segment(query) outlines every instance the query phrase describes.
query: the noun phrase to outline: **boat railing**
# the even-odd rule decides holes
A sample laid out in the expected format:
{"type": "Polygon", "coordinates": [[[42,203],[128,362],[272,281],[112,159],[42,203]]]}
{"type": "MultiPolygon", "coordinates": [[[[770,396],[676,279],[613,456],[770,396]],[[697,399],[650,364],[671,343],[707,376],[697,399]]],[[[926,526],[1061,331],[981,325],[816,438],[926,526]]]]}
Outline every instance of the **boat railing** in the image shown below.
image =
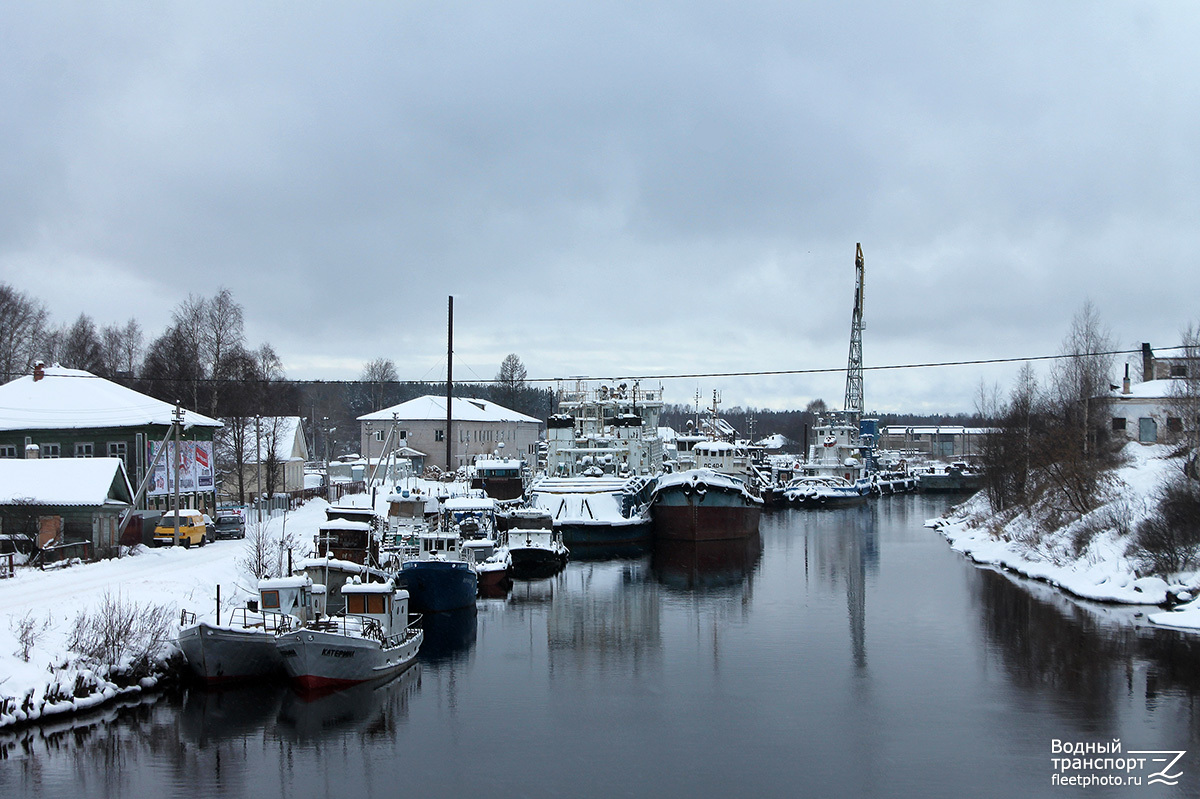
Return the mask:
{"type": "Polygon", "coordinates": [[[245,607],[238,607],[231,612],[229,622],[230,626],[238,626],[248,629],[261,629],[267,632],[278,635],[291,630],[299,623],[290,615],[273,611],[259,611],[251,610],[245,607]]]}
{"type": "Polygon", "coordinates": [[[197,623],[197,617],[194,612],[190,612],[185,609],[181,609],[180,618],[180,626],[181,628],[193,625],[197,623]]]}

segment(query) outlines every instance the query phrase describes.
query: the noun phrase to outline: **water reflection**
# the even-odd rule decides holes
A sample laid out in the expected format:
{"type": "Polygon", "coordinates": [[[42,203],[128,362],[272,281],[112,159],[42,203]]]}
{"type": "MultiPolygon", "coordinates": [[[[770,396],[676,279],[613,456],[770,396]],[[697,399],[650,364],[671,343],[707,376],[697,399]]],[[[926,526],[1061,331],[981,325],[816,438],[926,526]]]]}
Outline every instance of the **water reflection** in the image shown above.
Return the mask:
{"type": "Polygon", "coordinates": [[[866,634],[868,577],[879,568],[878,522],[877,506],[890,503],[880,502],[851,508],[820,510],[787,510],[790,522],[803,530],[805,580],[814,577],[834,590],[844,592],[853,663],[860,671],[867,668],[867,643],[866,634]]]}
{"type": "Polygon", "coordinates": [[[654,574],[660,583],[671,588],[685,590],[724,588],[747,584],[762,555],[762,541],[758,532],[747,538],[692,542],[676,540],[658,540],[654,545],[651,563],[654,574]]]}
{"type": "Polygon", "coordinates": [[[424,637],[418,655],[421,662],[430,663],[448,662],[465,658],[469,653],[476,640],[477,622],[477,612],[475,606],[451,611],[425,614],[421,621],[424,637]]]}
{"type": "Polygon", "coordinates": [[[661,656],[661,634],[660,603],[653,585],[647,579],[649,571],[648,558],[633,561],[594,561],[576,564],[559,575],[558,590],[549,608],[547,629],[551,667],[570,666],[575,668],[624,666],[637,669],[646,660],[657,661],[661,656]]]}
{"type": "Polygon", "coordinates": [[[399,728],[401,721],[406,718],[411,697],[420,685],[422,667],[418,664],[385,683],[366,683],[320,696],[305,696],[286,689],[279,711],[275,728],[281,739],[291,741],[316,741],[352,731],[363,738],[392,737],[399,728]]]}
{"type": "Polygon", "coordinates": [[[1162,692],[1200,693],[1200,670],[1193,665],[1200,662],[1200,642],[1195,635],[1152,627],[1144,619],[1144,611],[1133,608],[1074,600],[1044,584],[992,570],[984,570],[975,585],[975,593],[982,612],[979,617],[989,641],[994,645],[1012,681],[1023,687],[1068,698],[1087,719],[1098,724],[1111,723],[1123,695],[1144,698],[1149,707],[1162,692]]]}
{"type": "Polygon", "coordinates": [[[274,681],[260,681],[221,688],[192,687],[184,690],[179,732],[184,741],[201,746],[217,741],[245,735],[277,719],[284,696],[290,692],[284,680],[274,681]]]}

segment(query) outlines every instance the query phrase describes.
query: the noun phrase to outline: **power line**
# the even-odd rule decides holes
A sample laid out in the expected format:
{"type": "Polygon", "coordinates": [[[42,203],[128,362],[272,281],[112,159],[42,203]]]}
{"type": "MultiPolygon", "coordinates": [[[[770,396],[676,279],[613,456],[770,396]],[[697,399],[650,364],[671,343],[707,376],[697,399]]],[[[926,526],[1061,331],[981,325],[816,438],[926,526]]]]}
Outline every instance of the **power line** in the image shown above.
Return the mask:
{"type": "MultiPolygon", "coordinates": [[[[845,373],[846,366],[801,369],[724,372],[647,374],[640,375],[622,374],[591,376],[568,376],[524,379],[524,383],[563,383],[581,380],[600,381],[694,379],[789,376],[838,373],[845,373]]],[[[863,371],[889,371],[928,368],[937,368],[1064,360],[1082,358],[1140,354],[1142,349],[1126,349],[1090,353],[1043,355],[871,366],[863,365],[863,371]]],[[[242,385],[402,385],[407,384],[444,385],[445,380],[391,380],[387,381],[345,380],[255,379],[173,378],[142,375],[131,380],[205,384],[242,385]]],[[[46,375],[55,379],[70,378],[86,379],[100,377],[90,374],[46,375]]],[[[498,384],[508,381],[493,379],[477,379],[473,384],[498,384]]],[[[1156,351],[1170,351],[1186,349],[1181,345],[1170,347],[1155,347],[1156,351]]]]}

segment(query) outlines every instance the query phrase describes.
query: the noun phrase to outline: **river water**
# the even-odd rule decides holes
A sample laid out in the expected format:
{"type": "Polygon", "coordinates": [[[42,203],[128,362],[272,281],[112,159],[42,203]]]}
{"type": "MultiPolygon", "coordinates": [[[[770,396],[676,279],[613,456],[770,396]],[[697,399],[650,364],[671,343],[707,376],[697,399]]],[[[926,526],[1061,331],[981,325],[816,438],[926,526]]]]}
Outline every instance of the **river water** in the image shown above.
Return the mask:
{"type": "Polygon", "coordinates": [[[224,692],[184,691],[56,727],[32,728],[0,738],[0,796],[73,797],[560,797],[1193,796],[1200,795],[1200,643],[1185,634],[1152,628],[1132,609],[1075,603],[1044,586],[972,565],[922,522],[945,511],[950,499],[916,495],[884,498],[867,507],[837,511],[783,511],[763,516],[761,536],[745,545],[659,550],[638,558],[574,561],[554,578],[516,583],[506,599],[480,600],[476,612],[431,618],[419,666],[389,684],[344,691],[308,703],[281,686],[255,686],[224,692]],[[1064,765],[1054,742],[1109,745],[1119,738],[1121,755],[1080,755],[1114,760],[1064,765]],[[1166,771],[1177,785],[1149,784],[1154,765],[1160,751],[1187,752],[1166,771]],[[1054,782],[1060,778],[1123,779],[1125,785],[1086,788],[1054,782]]]}

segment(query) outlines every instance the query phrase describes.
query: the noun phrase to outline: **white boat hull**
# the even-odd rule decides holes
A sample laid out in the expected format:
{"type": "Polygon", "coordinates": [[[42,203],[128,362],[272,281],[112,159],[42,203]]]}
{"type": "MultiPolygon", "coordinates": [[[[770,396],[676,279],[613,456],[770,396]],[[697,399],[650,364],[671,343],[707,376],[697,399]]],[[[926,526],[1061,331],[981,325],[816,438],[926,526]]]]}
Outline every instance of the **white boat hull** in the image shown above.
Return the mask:
{"type": "Polygon", "coordinates": [[[219,627],[204,621],[182,629],[177,640],[189,668],[198,678],[212,684],[267,677],[282,671],[283,663],[277,647],[275,634],[261,629],[219,627]]]}
{"type": "Polygon", "coordinates": [[[332,690],[368,681],[392,676],[408,668],[414,662],[424,635],[420,629],[407,629],[401,640],[394,645],[384,646],[378,640],[309,628],[285,634],[278,639],[278,647],[285,669],[295,685],[303,691],[332,690]]]}

